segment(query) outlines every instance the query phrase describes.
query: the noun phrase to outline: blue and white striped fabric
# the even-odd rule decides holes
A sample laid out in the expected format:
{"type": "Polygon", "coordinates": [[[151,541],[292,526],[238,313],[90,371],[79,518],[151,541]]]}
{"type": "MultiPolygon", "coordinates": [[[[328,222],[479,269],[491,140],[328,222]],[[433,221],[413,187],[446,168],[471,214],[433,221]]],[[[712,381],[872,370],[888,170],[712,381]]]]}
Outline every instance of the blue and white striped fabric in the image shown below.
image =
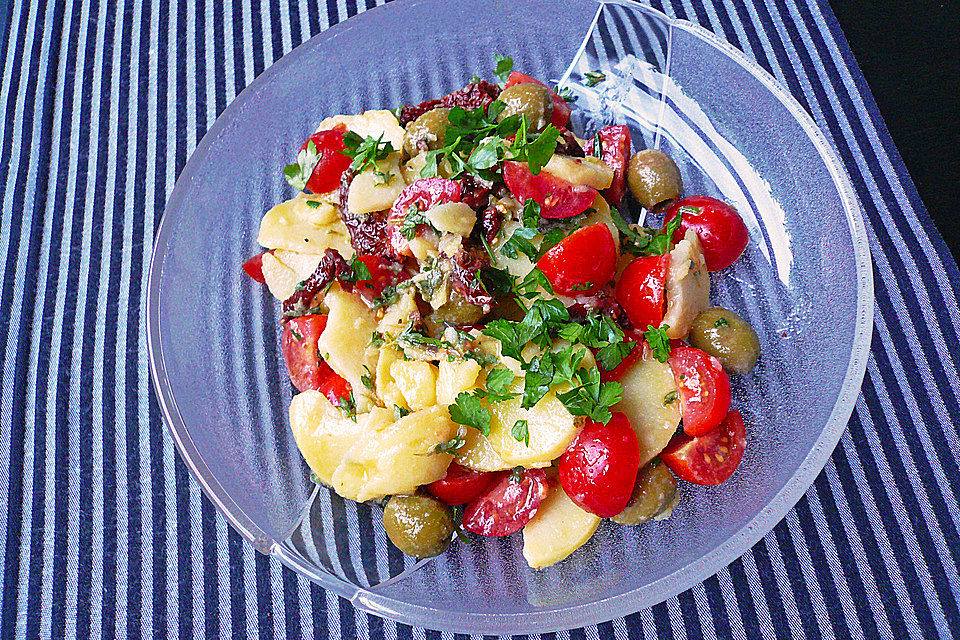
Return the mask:
{"type": "MultiPolygon", "coordinates": [[[[0,629],[1,637],[420,638],[442,635],[370,617],[253,550],[217,513],[176,455],[151,392],[143,321],[146,271],[155,230],[179,170],[217,114],[268,65],[317,32],[377,3],[336,0],[23,1],[10,3],[1,15],[0,234],[0,334],[4,335],[0,408],[0,504],[7,515],[0,539],[4,556],[0,629]]],[[[706,26],[742,50],[784,83],[828,135],[847,167],[865,209],[875,266],[876,310],[872,357],[850,426],[816,484],[773,531],[727,569],[668,602],[611,623],[555,634],[563,640],[627,638],[947,637],[960,628],[960,478],[958,432],[951,416],[960,416],[959,273],[924,210],[826,2],[794,0],[719,0],[705,6],[677,0],[656,7],[706,26]]]]}

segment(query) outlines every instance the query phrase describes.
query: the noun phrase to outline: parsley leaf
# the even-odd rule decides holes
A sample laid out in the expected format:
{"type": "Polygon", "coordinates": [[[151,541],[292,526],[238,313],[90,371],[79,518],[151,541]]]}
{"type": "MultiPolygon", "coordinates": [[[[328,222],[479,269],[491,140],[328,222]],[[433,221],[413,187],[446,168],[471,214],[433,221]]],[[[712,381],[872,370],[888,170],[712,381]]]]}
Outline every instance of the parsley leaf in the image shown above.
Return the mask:
{"type": "Polygon", "coordinates": [[[664,406],[670,405],[678,398],[678,393],[675,389],[665,394],[663,401],[664,406]]]}
{"type": "Polygon", "coordinates": [[[482,406],[479,398],[466,392],[461,392],[457,397],[455,403],[449,406],[449,413],[452,420],[457,423],[477,429],[486,436],[489,436],[491,427],[490,424],[491,416],[490,411],[482,406]]]}
{"type": "Polygon", "coordinates": [[[715,321],[714,326],[714,327],[718,328],[720,327],[729,325],[729,323],[725,318],[721,317],[715,321]]]}
{"type": "Polygon", "coordinates": [[[410,410],[402,408],[398,405],[394,404],[394,416],[395,422],[406,416],[410,414],[410,410]]]}
{"type": "Polygon", "coordinates": [[[543,167],[554,153],[560,133],[556,127],[549,125],[532,141],[526,141],[527,117],[522,115],[520,130],[517,134],[514,145],[511,149],[513,154],[512,159],[518,161],[526,161],[532,175],[538,175],[543,167]]]}
{"type": "Polygon", "coordinates": [[[607,382],[601,383],[598,370],[594,368],[580,368],[575,376],[580,384],[569,391],[556,395],[572,415],[582,415],[601,423],[606,424],[612,416],[608,408],[619,402],[622,396],[623,388],[618,382],[607,382]]]}
{"type": "Polygon", "coordinates": [[[397,337],[397,344],[402,347],[409,347],[413,348],[426,346],[431,347],[437,347],[441,346],[441,341],[435,338],[431,338],[415,331],[410,323],[397,337]]]}
{"type": "Polygon", "coordinates": [[[669,222],[665,230],[661,233],[655,230],[641,227],[637,229],[627,223],[615,207],[611,207],[611,217],[621,236],[621,249],[634,255],[649,256],[663,255],[669,252],[673,247],[672,237],[679,227],[683,213],[684,206],[675,218],[669,222]]]}
{"type": "Polygon", "coordinates": [[[546,394],[549,390],[554,377],[554,368],[550,357],[533,358],[527,367],[524,382],[524,387],[521,405],[523,409],[528,409],[536,405],[546,394]]]}
{"type": "Polygon", "coordinates": [[[597,359],[603,371],[611,371],[623,362],[623,360],[629,356],[636,347],[636,343],[632,342],[616,342],[600,348],[597,354],[597,359]]]}
{"type": "Polygon", "coordinates": [[[665,331],[670,327],[664,324],[661,328],[656,328],[649,324],[643,335],[649,345],[653,356],[662,363],[666,363],[669,358],[671,350],[670,340],[665,331]]]}
{"type": "Polygon", "coordinates": [[[444,453],[459,457],[459,449],[463,447],[466,443],[465,439],[460,437],[456,437],[436,445],[431,448],[430,452],[436,454],[442,454],[444,453]]]}
{"type": "Polygon", "coordinates": [[[559,350],[550,352],[549,356],[554,367],[553,382],[555,384],[566,382],[572,382],[577,371],[586,353],[584,349],[575,349],[574,345],[571,344],[559,350]]]}
{"type": "Polygon", "coordinates": [[[539,296],[538,287],[542,287],[548,294],[554,294],[553,287],[543,271],[535,267],[516,285],[516,290],[525,297],[530,298],[539,296]]]}
{"type": "Polygon", "coordinates": [[[528,424],[528,420],[517,420],[514,424],[511,430],[511,434],[516,441],[520,442],[524,442],[526,446],[529,446],[530,437],[528,424]]]}
{"type": "Polygon", "coordinates": [[[351,131],[346,131],[343,136],[345,148],[339,153],[353,159],[349,168],[356,173],[360,173],[371,167],[385,182],[389,182],[388,175],[380,171],[376,166],[376,162],[382,160],[395,151],[390,141],[383,141],[383,132],[377,139],[367,136],[362,138],[357,134],[351,131]]]}
{"type": "Polygon", "coordinates": [[[348,264],[352,272],[345,277],[341,276],[341,279],[346,281],[355,283],[372,279],[372,276],[367,265],[361,260],[355,256],[353,256],[348,264]]]}
{"type": "Polygon", "coordinates": [[[501,247],[500,250],[503,255],[511,259],[517,259],[520,253],[526,256],[532,261],[536,261],[539,253],[537,247],[534,246],[531,240],[537,233],[536,228],[524,227],[519,227],[512,235],[501,247]]]}
{"type": "Polygon", "coordinates": [[[506,56],[499,54],[495,54],[496,68],[494,72],[494,75],[501,84],[505,84],[512,70],[514,63],[513,59],[509,56],[506,56]]]}
{"type": "Polygon", "coordinates": [[[569,87],[561,87],[557,85],[554,90],[565,102],[570,103],[574,103],[578,99],[574,95],[569,87]]]}
{"type": "Polygon", "coordinates": [[[489,399],[496,402],[501,402],[514,398],[518,395],[510,391],[509,388],[514,381],[516,376],[509,369],[498,367],[493,369],[487,374],[486,383],[486,392],[489,399]]]}
{"type": "Polygon", "coordinates": [[[308,140],[306,147],[300,150],[297,155],[295,163],[286,165],[283,170],[284,175],[288,183],[294,188],[300,191],[305,190],[307,182],[320,158],[317,147],[313,140],[308,140]]]}
{"type": "Polygon", "coordinates": [[[588,87],[592,87],[607,79],[604,73],[597,71],[589,71],[583,74],[586,79],[585,83],[588,87]]]}

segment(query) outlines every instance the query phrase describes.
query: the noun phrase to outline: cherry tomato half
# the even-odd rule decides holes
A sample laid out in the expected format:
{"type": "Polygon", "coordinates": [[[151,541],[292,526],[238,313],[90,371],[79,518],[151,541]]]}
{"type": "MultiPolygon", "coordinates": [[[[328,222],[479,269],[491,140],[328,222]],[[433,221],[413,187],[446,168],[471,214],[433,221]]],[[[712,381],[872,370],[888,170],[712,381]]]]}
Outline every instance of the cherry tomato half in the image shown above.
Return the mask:
{"type": "Polygon", "coordinates": [[[683,209],[681,223],[673,238],[674,242],[680,242],[688,229],[694,228],[702,244],[707,267],[709,271],[718,271],[731,265],[744,251],[749,241],[749,233],[737,211],[729,204],[708,196],[690,196],[675,202],[665,213],[663,228],[683,209]]]}
{"type": "Polygon", "coordinates": [[[659,327],[663,319],[666,307],[665,288],[670,262],[670,254],[666,254],[659,256],[642,256],[635,259],[625,268],[615,287],[615,298],[624,310],[634,327],[644,331],[648,325],[659,327]]]}
{"type": "Polygon", "coordinates": [[[242,264],[242,268],[249,277],[261,284],[266,284],[262,270],[262,258],[265,253],[272,253],[272,250],[268,251],[265,251],[250,258],[242,264]]]}
{"type": "Polygon", "coordinates": [[[319,158],[306,184],[306,188],[314,193],[320,194],[329,192],[340,186],[342,174],[350,165],[353,160],[339,152],[345,149],[344,141],[345,125],[340,124],[329,130],[320,131],[312,135],[302,145],[301,149],[306,149],[309,142],[312,141],[316,147],[319,158]]]}
{"type": "MultiPolygon", "coordinates": [[[[569,121],[571,113],[571,109],[567,102],[555,92],[551,88],[551,96],[553,103],[553,110],[551,120],[551,124],[556,127],[565,127],[569,121]]],[[[546,86],[545,84],[526,74],[514,70],[509,76],[504,86],[504,89],[517,84],[534,83],[546,86]]]]}
{"type": "Polygon", "coordinates": [[[507,473],[484,493],[469,503],[465,509],[463,517],[463,526],[466,530],[480,535],[497,537],[509,535],[519,530],[532,519],[548,492],[547,473],[541,469],[524,469],[517,481],[512,473],[507,473]]]}
{"type": "Polygon", "coordinates": [[[630,158],[631,146],[631,138],[629,128],[625,125],[612,125],[599,130],[596,135],[600,142],[601,152],[600,159],[614,170],[614,176],[610,187],[602,191],[603,196],[612,205],[619,206],[622,202],[625,191],[625,178],[627,166],[630,158]]]}
{"type": "Polygon", "coordinates": [[[639,447],[636,434],[627,417],[622,412],[615,412],[607,424],[588,419],[584,428],[559,460],[559,478],[561,486],[573,502],[585,510],[603,517],[612,517],[623,511],[630,499],[639,469],[639,447]]]}
{"type": "Polygon", "coordinates": [[[684,432],[691,436],[700,436],[716,428],[727,414],[730,408],[731,394],[729,378],[718,359],[694,347],[682,345],[673,347],[669,361],[678,388],[684,432]]]}
{"type": "Polygon", "coordinates": [[[541,216],[548,219],[567,218],[580,214],[593,204],[597,191],[585,185],[574,185],[543,171],[534,177],[526,164],[514,161],[505,161],[503,170],[504,180],[511,193],[522,203],[531,198],[541,206],[541,216]]]}
{"type": "Polygon", "coordinates": [[[283,326],[281,341],[282,351],[291,380],[298,391],[318,390],[326,378],[333,373],[329,366],[320,357],[317,348],[317,342],[327,323],[327,315],[307,315],[288,320],[283,326]]]}
{"type": "Polygon", "coordinates": [[[492,483],[501,478],[502,473],[476,471],[465,467],[454,461],[449,466],[444,478],[425,486],[426,491],[446,504],[453,506],[466,504],[472,501],[487,489],[492,483]]]}
{"type": "Polygon", "coordinates": [[[556,293],[570,296],[591,294],[604,287],[615,275],[619,251],[608,226],[604,223],[598,223],[579,229],[548,250],[538,261],[537,266],[543,271],[556,293]]]}
{"type": "MultiPolygon", "coordinates": [[[[352,389],[348,381],[337,374],[331,369],[317,389],[320,392],[328,399],[333,406],[340,407],[343,401],[349,400],[352,389]]],[[[329,366],[324,363],[323,364],[329,369],[329,366]]]]}
{"type": "Polygon", "coordinates": [[[353,290],[369,302],[380,295],[387,286],[396,282],[400,279],[400,265],[375,255],[361,255],[357,258],[366,265],[371,275],[370,279],[357,281],[353,286],[353,290]]]}
{"type": "Polygon", "coordinates": [[[680,478],[696,484],[705,485],[717,485],[728,479],[738,467],[744,454],[746,442],[745,427],[740,411],[732,410],[717,428],[698,437],[691,437],[685,434],[677,434],[667,447],[660,453],[660,457],[670,470],[680,478]]]}

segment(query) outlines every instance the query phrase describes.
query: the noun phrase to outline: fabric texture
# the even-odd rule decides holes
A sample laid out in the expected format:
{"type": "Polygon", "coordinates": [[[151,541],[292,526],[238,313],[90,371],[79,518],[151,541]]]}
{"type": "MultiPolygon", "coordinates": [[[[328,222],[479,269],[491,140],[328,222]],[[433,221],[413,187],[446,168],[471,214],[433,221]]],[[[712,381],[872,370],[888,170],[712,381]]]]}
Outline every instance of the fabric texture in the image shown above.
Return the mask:
{"type": "MultiPolygon", "coordinates": [[[[378,3],[337,0],[176,0],[46,2],[25,0],[3,7],[0,167],[0,334],[4,335],[0,404],[0,506],[7,515],[0,536],[4,557],[0,617],[1,637],[238,638],[416,638],[445,636],[359,613],[349,604],[258,553],[227,525],[180,462],[152,394],[143,321],[146,276],[154,234],[175,179],[203,134],[229,102],[264,69],[307,38],[378,3]]],[[[674,599],[609,623],[550,635],[564,638],[946,638],[960,628],[960,473],[955,416],[960,416],[959,273],[921,203],[826,2],[795,0],[721,0],[703,5],[679,0],[654,4],[668,14],[697,22],[731,42],[780,80],[813,116],[847,166],[862,204],[873,250],[876,293],[874,338],[863,389],[846,432],[823,472],[794,509],[743,558],[674,599]]]]}

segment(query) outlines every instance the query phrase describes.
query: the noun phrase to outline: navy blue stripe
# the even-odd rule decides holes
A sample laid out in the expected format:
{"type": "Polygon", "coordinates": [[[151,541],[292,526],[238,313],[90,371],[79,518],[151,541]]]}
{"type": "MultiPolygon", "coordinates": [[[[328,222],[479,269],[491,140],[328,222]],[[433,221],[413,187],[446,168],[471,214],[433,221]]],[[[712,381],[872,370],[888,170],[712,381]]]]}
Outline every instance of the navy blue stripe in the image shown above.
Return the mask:
{"type": "Polygon", "coordinates": [[[270,636],[273,632],[273,607],[272,600],[271,577],[268,558],[260,553],[254,554],[256,599],[257,607],[257,615],[258,637],[270,636]]]}
{"type": "Polygon", "coordinates": [[[670,623],[669,610],[665,603],[660,603],[652,607],[652,612],[658,639],[665,640],[673,640],[675,637],[672,627],[670,623]]]}
{"type": "Polygon", "coordinates": [[[772,625],[777,638],[788,638],[792,636],[783,603],[783,597],[779,589],[767,546],[766,538],[759,541],[752,549],[752,556],[756,567],[765,601],[766,607],[770,614],[772,625]]]}
{"type": "Polygon", "coordinates": [[[697,638],[702,637],[702,630],[695,600],[692,591],[689,589],[678,595],[678,599],[685,632],[688,638],[697,638]]]}
{"type": "Polygon", "coordinates": [[[737,559],[727,567],[729,573],[741,620],[747,638],[762,637],[763,632],[756,614],[756,607],[745,572],[742,559],[737,559]]]}
{"type": "MultiPolygon", "coordinates": [[[[10,439],[7,475],[9,479],[7,524],[4,559],[2,611],[0,615],[0,629],[4,635],[12,635],[16,629],[17,598],[23,525],[25,436],[26,430],[25,406],[26,396],[25,343],[29,345],[29,339],[24,339],[24,330],[30,323],[26,309],[29,299],[25,297],[18,325],[20,337],[14,363],[13,396],[10,417],[10,439]]],[[[11,316],[12,312],[16,268],[21,240],[21,226],[13,220],[10,228],[9,249],[3,272],[3,290],[0,296],[0,325],[11,331],[13,324],[11,316]]],[[[23,82],[23,89],[26,99],[35,94],[36,80],[29,71],[26,78],[19,76],[28,28],[27,15],[22,11],[14,53],[15,77],[23,82]]],[[[27,162],[22,162],[18,167],[3,161],[0,165],[0,184],[7,185],[10,170],[16,171],[15,210],[23,210],[23,185],[27,162]]],[[[4,141],[3,158],[9,158],[11,143],[16,137],[13,127],[18,122],[15,116],[16,100],[20,86],[11,82],[6,110],[9,132],[4,141]]],[[[23,134],[17,141],[23,154],[31,148],[33,109],[26,109],[22,123],[23,134]]],[[[29,247],[36,246],[31,237],[29,247]]],[[[25,104],[32,104],[33,100],[25,100],[25,104]]]]}
{"type": "Polygon", "coordinates": [[[209,638],[218,637],[220,633],[220,616],[208,614],[219,610],[219,578],[217,570],[220,555],[216,535],[216,509],[204,494],[201,499],[201,535],[203,555],[203,602],[204,608],[203,623],[205,637],[209,638]]]}
{"type": "Polygon", "coordinates": [[[189,498],[191,480],[182,460],[178,457],[174,465],[176,517],[176,543],[177,613],[176,626],[180,637],[186,637],[191,633],[194,626],[193,594],[192,533],[189,498]]]}
{"type": "MultiPolygon", "coordinates": [[[[30,552],[27,586],[26,631],[28,636],[39,637],[41,597],[47,516],[45,508],[47,457],[51,456],[47,441],[49,434],[45,428],[34,428],[34,433],[30,552]]],[[[43,93],[39,110],[41,126],[36,152],[36,163],[40,166],[49,166],[52,154],[53,123],[56,99],[57,69],[63,24],[63,5],[59,3],[51,7],[52,13],[43,19],[43,26],[50,25],[50,50],[46,52],[47,68],[41,85],[43,93]]],[[[44,231],[50,172],[44,171],[37,174],[33,216],[33,230],[44,231]]],[[[43,424],[46,415],[47,387],[45,383],[49,373],[49,359],[40,357],[36,367],[37,386],[35,390],[34,413],[39,424],[43,424]]],[[[52,317],[56,293],[56,280],[48,277],[45,290],[39,300],[44,317],[52,317]]],[[[48,350],[51,339],[51,323],[47,322],[40,325],[39,351],[48,350]]],[[[58,238],[57,224],[51,224],[51,232],[58,238]]],[[[39,284],[40,271],[38,262],[35,284],[39,284]]],[[[53,271],[52,263],[47,269],[47,275],[53,271]]],[[[33,341],[20,339],[29,346],[33,341]]],[[[40,259],[40,246],[36,256],[40,259]]],[[[50,254],[54,253],[51,245],[50,254]]]]}
{"type": "Polygon", "coordinates": [[[816,622],[816,613],[801,568],[801,562],[795,547],[786,521],[782,521],[775,527],[773,532],[791,588],[791,592],[795,597],[804,636],[809,639],[818,639],[822,637],[816,622]]]}
{"type": "Polygon", "coordinates": [[[245,605],[244,558],[243,552],[246,542],[233,528],[228,528],[227,535],[227,548],[229,573],[230,613],[232,637],[235,640],[246,640],[248,636],[247,630],[245,605]]]}
{"type": "Polygon", "coordinates": [[[724,600],[719,580],[715,574],[703,582],[704,589],[708,602],[714,629],[717,637],[723,640],[733,638],[733,633],[730,623],[729,617],[724,600]]]}

